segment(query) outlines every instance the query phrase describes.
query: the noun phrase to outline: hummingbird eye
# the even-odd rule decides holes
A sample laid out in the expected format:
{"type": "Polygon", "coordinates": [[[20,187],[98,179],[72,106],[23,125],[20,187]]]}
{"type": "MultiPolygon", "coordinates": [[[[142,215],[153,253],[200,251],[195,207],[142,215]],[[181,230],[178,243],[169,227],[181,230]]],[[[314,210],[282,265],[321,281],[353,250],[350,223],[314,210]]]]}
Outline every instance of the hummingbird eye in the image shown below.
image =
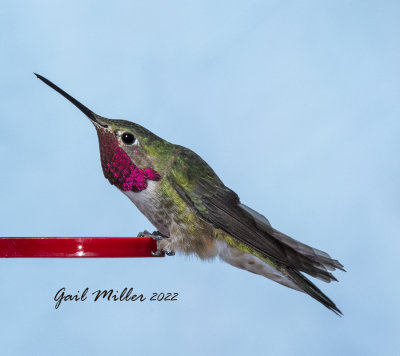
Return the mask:
{"type": "Polygon", "coordinates": [[[135,141],[135,136],[132,134],[128,132],[126,132],[122,134],[121,138],[123,142],[124,143],[130,145],[134,143],[135,141]]]}

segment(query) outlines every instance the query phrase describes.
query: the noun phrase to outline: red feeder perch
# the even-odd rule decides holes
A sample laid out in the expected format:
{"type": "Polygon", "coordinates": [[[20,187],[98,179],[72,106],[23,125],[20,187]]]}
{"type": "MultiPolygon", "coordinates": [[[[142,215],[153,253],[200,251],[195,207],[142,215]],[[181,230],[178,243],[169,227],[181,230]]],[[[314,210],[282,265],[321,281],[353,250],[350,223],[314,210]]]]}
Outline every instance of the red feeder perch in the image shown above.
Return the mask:
{"type": "MultiPolygon", "coordinates": [[[[0,257],[6,258],[29,257],[85,258],[103,258],[140,257],[157,257],[152,254],[157,251],[157,243],[154,239],[147,237],[0,237],[0,257]]],[[[163,253],[160,257],[164,257],[163,253]]]]}

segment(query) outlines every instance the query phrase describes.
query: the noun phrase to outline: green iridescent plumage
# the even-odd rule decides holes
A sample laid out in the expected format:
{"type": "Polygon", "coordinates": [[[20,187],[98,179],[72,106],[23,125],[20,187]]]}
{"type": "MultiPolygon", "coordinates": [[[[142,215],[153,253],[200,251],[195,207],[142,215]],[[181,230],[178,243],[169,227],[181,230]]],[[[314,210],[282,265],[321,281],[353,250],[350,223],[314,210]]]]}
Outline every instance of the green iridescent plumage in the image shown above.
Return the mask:
{"type": "Polygon", "coordinates": [[[327,254],[295,240],[273,228],[265,217],[242,203],[236,193],[224,185],[209,165],[196,154],[187,148],[169,143],[138,124],[127,121],[106,119],[94,113],[51,82],[40,76],[36,76],[69,100],[87,115],[98,131],[107,133],[108,137],[114,139],[115,150],[128,156],[132,164],[141,172],[154,170],[159,176],[144,183],[145,190],[137,191],[123,191],[128,197],[159,231],[166,238],[159,243],[160,248],[174,249],[187,254],[195,254],[204,259],[218,256],[223,260],[235,266],[266,277],[286,286],[308,294],[336,313],[341,313],[334,303],[303,275],[303,272],[327,282],[337,280],[329,270],[343,269],[342,265],[327,254]],[[124,142],[124,135],[129,135],[131,140],[124,142]]]}

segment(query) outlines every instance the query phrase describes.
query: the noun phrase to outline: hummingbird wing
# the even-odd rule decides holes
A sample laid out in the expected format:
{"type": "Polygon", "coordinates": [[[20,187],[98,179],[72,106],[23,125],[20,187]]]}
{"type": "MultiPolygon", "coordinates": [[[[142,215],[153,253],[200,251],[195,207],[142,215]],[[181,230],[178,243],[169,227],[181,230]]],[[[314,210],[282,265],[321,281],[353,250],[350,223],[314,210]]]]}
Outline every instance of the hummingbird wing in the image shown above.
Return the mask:
{"type": "Polygon", "coordinates": [[[265,217],[252,209],[241,203],[237,194],[226,186],[222,182],[208,164],[193,152],[178,145],[171,168],[167,177],[182,199],[193,208],[196,214],[233,238],[238,242],[263,255],[289,267],[306,273],[327,282],[337,279],[327,270],[343,269],[342,265],[336,260],[332,259],[328,254],[295,240],[273,228],[265,217]]]}

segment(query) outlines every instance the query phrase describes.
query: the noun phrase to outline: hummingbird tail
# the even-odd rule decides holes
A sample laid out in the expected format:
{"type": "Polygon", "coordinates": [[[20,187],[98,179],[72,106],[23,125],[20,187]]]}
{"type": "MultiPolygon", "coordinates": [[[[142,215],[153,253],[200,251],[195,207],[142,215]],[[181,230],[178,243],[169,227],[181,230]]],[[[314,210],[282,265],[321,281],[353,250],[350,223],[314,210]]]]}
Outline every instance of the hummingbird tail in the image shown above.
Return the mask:
{"type": "Polygon", "coordinates": [[[293,269],[288,270],[288,271],[291,278],[303,291],[332,311],[337,315],[342,316],[343,314],[333,301],[326,296],[319,288],[308,279],[300,272],[293,269]]]}

